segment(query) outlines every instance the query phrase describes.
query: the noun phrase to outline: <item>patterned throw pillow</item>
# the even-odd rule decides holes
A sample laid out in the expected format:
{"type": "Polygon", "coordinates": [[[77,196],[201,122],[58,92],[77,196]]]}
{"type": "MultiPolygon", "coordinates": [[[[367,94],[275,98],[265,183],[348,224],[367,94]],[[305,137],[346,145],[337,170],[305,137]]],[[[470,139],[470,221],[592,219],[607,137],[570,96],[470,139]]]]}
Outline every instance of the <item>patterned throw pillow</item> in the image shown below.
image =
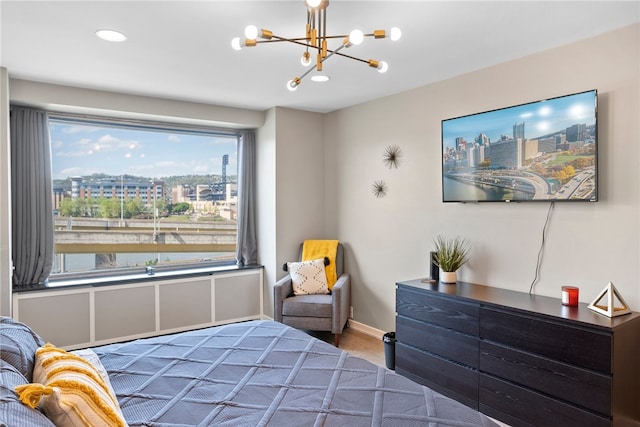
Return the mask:
{"type": "Polygon", "coordinates": [[[329,291],[325,269],[324,259],[318,259],[309,261],[293,262],[288,262],[287,267],[292,279],[293,289],[295,295],[324,294],[328,294],[329,291]]]}
{"type": "Polygon", "coordinates": [[[117,400],[97,369],[87,360],[75,354],[69,353],[50,344],[47,344],[37,350],[33,377],[34,383],[16,387],[22,403],[34,408],[40,404],[46,415],[51,420],[59,427],[71,427],[82,426],[127,427],[126,423],[119,408],[117,400]]]}

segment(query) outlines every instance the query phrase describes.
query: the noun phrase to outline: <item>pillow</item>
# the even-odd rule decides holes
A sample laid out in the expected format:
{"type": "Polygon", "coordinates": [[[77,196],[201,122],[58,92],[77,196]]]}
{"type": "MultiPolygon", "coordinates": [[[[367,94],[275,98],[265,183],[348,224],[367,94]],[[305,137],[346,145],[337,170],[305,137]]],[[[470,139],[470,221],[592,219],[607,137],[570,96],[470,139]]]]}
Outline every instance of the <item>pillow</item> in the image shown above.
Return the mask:
{"type": "Polygon", "coordinates": [[[23,385],[16,388],[22,402],[33,408],[40,404],[48,418],[54,422],[58,427],[95,426],[111,426],[126,427],[126,423],[119,408],[117,400],[110,390],[97,369],[87,360],[75,354],[69,353],[50,344],[37,349],[33,377],[36,383],[23,385]]]}
{"type": "Polygon", "coordinates": [[[324,294],[328,294],[329,292],[325,270],[324,259],[317,259],[308,261],[294,262],[288,262],[287,267],[292,279],[293,289],[295,295],[324,294]]]}
{"type": "MultiPolygon", "coordinates": [[[[82,349],[69,352],[78,356],[88,361],[98,372],[105,383],[108,389],[109,393],[117,398],[115,391],[112,386],[107,372],[98,355],[91,349],[82,349]]],[[[122,413],[118,405],[118,412],[122,417],[122,413]]]]}
{"type": "Polygon", "coordinates": [[[0,360],[0,426],[7,426],[51,427],[56,427],[42,412],[22,404],[15,392],[15,387],[29,383],[24,376],[16,367],[4,360],[0,360]]]}
{"type": "Polygon", "coordinates": [[[36,350],[45,343],[40,336],[39,336],[26,325],[9,317],[0,317],[0,358],[12,365],[26,378],[27,382],[31,382],[36,350]]]}

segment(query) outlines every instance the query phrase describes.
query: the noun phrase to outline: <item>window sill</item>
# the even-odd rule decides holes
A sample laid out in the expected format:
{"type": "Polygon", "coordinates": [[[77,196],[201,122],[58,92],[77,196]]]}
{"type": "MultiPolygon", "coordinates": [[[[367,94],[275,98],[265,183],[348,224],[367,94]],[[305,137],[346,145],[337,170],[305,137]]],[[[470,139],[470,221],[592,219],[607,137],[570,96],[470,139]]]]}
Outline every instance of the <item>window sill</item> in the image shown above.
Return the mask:
{"type": "Polygon", "coordinates": [[[215,266],[196,268],[177,269],[161,271],[155,271],[150,274],[143,272],[120,275],[116,275],[97,277],[86,277],[74,279],[67,279],[51,281],[40,287],[33,287],[26,289],[14,290],[13,293],[54,290],[58,290],[66,288],[108,286],[159,280],[177,279],[181,278],[205,276],[229,272],[257,269],[263,267],[260,265],[240,266],[232,265],[215,266]]]}

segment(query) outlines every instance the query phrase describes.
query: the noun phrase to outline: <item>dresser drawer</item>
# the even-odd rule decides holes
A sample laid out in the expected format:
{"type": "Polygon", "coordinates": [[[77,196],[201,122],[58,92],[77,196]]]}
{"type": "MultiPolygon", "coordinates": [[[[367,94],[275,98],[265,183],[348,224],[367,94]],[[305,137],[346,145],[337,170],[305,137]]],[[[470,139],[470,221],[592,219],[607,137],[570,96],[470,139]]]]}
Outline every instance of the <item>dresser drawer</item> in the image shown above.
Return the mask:
{"type": "Polygon", "coordinates": [[[468,303],[446,297],[440,296],[434,293],[419,291],[407,287],[399,286],[396,292],[396,312],[401,315],[425,321],[436,325],[477,336],[478,330],[479,304],[475,303],[468,303]]]}
{"type": "Polygon", "coordinates": [[[611,377],[517,350],[486,342],[480,342],[480,371],[490,374],[569,402],[607,416],[611,415],[611,377]]]}
{"type": "Polygon", "coordinates": [[[479,374],[480,411],[488,415],[507,414],[518,421],[517,426],[525,422],[533,426],[558,427],[610,427],[611,423],[609,418],[602,417],[590,412],[530,390],[485,374],[479,374]]]}
{"type": "Polygon", "coordinates": [[[480,334],[481,338],[523,350],[606,374],[612,374],[612,338],[611,334],[591,329],[570,326],[566,323],[562,324],[531,315],[523,316],[511,312],[507,313],[496,309],[481,307],[480,334]]]}
{"type": "Polygon", "coordinates": [[[478,368],[479,348],[479,341],[477,337],[446,329],[439,326],[398,315],[396,318],[396,335],[397,341],[437,355],[474,368],[478,368]]]}
{"type": "Polygon", "coordinates": [[[396,373],[411,379],[477,410],[478,406],[478,372],[474,370],[441,358],[432,354],[417,349],[400,342],[396,344],[396,373]]]}

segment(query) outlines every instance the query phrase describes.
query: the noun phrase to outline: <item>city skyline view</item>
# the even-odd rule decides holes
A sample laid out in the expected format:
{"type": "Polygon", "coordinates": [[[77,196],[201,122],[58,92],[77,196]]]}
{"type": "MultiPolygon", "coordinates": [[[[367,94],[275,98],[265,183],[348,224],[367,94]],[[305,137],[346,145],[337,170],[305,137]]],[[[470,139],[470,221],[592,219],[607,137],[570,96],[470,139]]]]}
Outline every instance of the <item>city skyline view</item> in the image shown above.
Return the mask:
{"type": "Polygon", "coordinates": [[[578,123],[590,126],[595,125],[596,109],[593,91],[546,100],[465,116],[443,120],[442,129],[443,148],[455,148],[456,138],[462,138],[470,143],[482,132],[493,142],[499,141],[502,135],[513,136],[513,124],[525,122],[525,138],[531,139],[558,132],[578,123]]]}
{"type": "Polygon", "coordinates": [[[190,175],[220,175],[222,170],[222,156],[229,154],[228,175],[235,175],[237,168],[237,141],[235,136],[180,132],[170,132],[164,129],[158,131],[100,124],[87,124],[61,120],[51,119],[49,128],[51,143],[52,171],[53,179],[65,179],[75,176],[89,176],[95,174],[144,176],[160,179],[164,177],[190,175]]]}
{"type": "Polygon", "coordinates": [[[443,201],[562,200],[597,201],[597,155],[596,90],[585,92],[442,121],[443,201]]]}

